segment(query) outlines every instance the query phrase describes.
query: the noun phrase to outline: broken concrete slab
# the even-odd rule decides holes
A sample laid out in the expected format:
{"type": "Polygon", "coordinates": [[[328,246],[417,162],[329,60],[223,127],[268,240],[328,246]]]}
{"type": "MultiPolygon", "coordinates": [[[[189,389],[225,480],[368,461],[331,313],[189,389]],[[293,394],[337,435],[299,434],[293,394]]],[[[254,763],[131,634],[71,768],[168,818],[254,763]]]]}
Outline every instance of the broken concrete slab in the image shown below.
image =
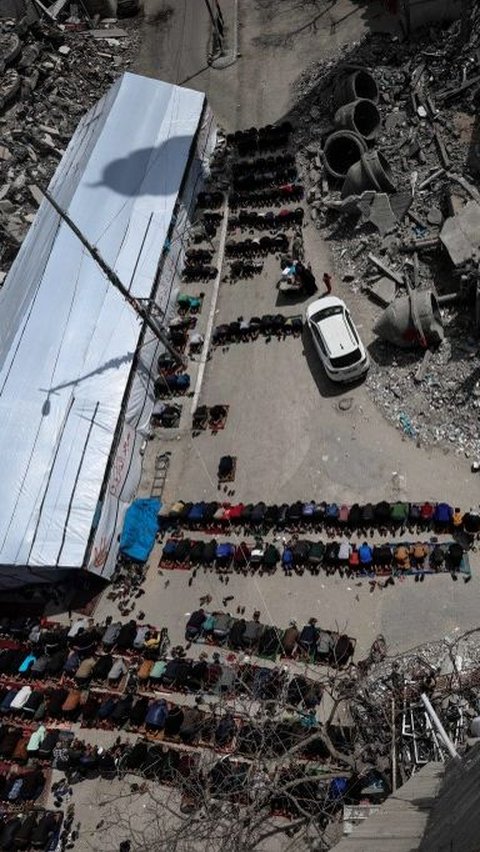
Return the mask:
{"type": "Polygon", "coordinates": [[[10,151],[6,146],[0,145],[0,160],[7,161],[11,159],[12,159],[12,155],[10,151]]]}
{"type": "Polygon", "coordinates": [[[368,293],[373,300],[385,308],[388,307],[395,298],[396,294],[396,284],[390,279],[386,277],[382,277],[368,288],[368,293]]]}
{"type": "Polygon", "coordinates": [[[479,256],[480,252],[480,204],[471,199],[457,215],[448,218],[445,222],[440,233],[440,240],[448,252],[454,266],[460,266],[479,256]]]}
{"type": "Polygon", "coordinates": [[[369,208],[376,193],[374,190],[368,190],[359,195],[350,195],[347,197],[340,199],[325,198],[323,203],[326,207],[337,211],[346,215],[352,215],[360,213],[363,213],[363,208],[369,208]]]}
{"type": "Polygon", "coordinates": [[[404,279],[402,274],[392,269],[379,258],[371,253],[368,253],[368,260],[382,272],[386,276],[396,282],[397,284],[402,285],[404,284],[404,279]]]}
{"type": "Polygon", "coordinates": [[[125,29],[116,27],[110,27],[112,28],[98,29],[94,29],[88,30],[80,34],[92,37],[97,40],[102,39],[115,39],[124,38],[128,37],[128,33],[125,29]]]}
{"type": "Polygon", "coordinates": [[[436,226],[440,226],[443,224],[444,218],[442,213],[440,209],[436,206],[432,206],[427,214],[427,220],[429,224],[436,226]]]}
{"type": "Polygon", "coordinates": [[[390,203],[388,195],[384,193],[376,193],[369,210],[368,220],[377,228],[382,238],[396,227],[397,220],[393,213],[390,203]]]}
{"type": "Polygon", "coordinates": [[[37,205],[40,205],[43,200],[44,196],[40,189],[35,185],[29,185],[29,190],[34,200],[37,205]]]}
{"type": "Polygon", "coordinates": [[[413,201],[413,196],[411,190],[404,190],[395,193],[389,196],[390,206],[398,222],[402,222],[413,201]]]}

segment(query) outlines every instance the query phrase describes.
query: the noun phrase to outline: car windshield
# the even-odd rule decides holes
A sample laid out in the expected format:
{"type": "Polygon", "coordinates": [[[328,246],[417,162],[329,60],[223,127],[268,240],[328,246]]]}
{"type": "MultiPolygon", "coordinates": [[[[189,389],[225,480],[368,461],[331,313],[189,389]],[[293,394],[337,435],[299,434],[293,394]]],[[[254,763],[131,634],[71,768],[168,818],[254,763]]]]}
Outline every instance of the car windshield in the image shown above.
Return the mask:
{"type": "Polygon", "coordinates": [[[342,314],[343,310],[342,306],[332,306],[319,311],[311,317],[311,322],[318,323],[323,320],[330,317],[335,315],[342,314]]]}
{"type": "Polygon", "coordinates": [[[344,355],[338,357],[334,357],[330,359],[331,363],[334,368],[344,368],[355,364],[360,361],[362,356],[359,348],[357,348],[352,351],[344,355]]]}

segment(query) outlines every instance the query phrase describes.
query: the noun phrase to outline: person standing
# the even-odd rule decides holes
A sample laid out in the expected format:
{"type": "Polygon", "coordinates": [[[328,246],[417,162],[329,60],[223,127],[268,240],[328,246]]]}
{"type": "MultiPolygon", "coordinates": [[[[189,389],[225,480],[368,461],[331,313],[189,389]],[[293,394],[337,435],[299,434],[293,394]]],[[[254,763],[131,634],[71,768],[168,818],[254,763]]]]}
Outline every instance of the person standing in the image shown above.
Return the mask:
{"type": "Polygon", "coordinates": [[[323,295],[328,295],[331,293],[332,289],[332,277],[329,273],[324,273],[323,278],[323,282],[325,286],[325,294],[323,295]]]}

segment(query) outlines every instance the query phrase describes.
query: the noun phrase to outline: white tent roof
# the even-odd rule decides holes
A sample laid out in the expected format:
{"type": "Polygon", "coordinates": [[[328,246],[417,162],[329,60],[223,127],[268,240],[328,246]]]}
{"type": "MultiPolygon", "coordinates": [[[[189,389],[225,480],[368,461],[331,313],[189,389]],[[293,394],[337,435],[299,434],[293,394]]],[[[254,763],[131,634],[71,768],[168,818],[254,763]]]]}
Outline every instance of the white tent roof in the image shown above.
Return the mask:
{"type": "MultiPolygon", "coordinates": [[[[84,556],[141,329],[137,316],[107,280],[75,235],[44,200],[0,294],[0,445],[3,463],[0,481],[0,565],[81,567],[84,556]]],[[[136,296],[149,297],[204,101],[203,94],[132,74],[124,74],[81,122],[49,188],[52,194],[136,296]]]]}

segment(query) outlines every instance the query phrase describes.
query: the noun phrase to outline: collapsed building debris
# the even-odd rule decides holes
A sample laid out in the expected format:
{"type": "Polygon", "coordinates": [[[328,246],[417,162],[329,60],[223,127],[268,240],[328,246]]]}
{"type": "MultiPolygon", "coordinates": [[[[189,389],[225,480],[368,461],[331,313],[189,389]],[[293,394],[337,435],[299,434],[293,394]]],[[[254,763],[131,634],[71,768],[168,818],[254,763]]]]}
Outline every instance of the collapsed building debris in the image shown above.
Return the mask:
{"type": "Polygon", "coordinates": [[[434,293],[429,290],[412,290],[405,296],[392,300],[374,327],[374,331],[383,339],[402,347],[410,347],[419,344],[424,347],[438,345],[443,339],[444,335],[439,305],[434,293]]]}
{"type": "MultiPolygon", "coordinates": [[[[478,637],[475,631],[455,640],[448,637],[441,641],[422,646],[394,659],[390,658],[371,660],[366,677],[357,681],[356,700],[371,701],[388,713],[388,705],[393,701],[396,717],[396,740],[400,779],[405,781],[413,771],[430,760],[445,760],[448,755],[448,749],[431,724],[422,696],[427,695],[454,745],[463,748],[473,744],[472,740],[477,738],[478,703],[475,688],[479,685],[480,667],[478,637]]],[[[352,714],[358,719],[356,708],[352,703],[352,714]]],[[[376,747],[370,740],[370,747],[375,752],[376,747]]],[[[364,664],[360,663],[358,668],[362,669],[364,664]]]]}
{"type": "Polygon", "coordinates": [[[0,86],[0,283],[1,285],[31,223],[42,197],[41,188],[47,186],[68,143],[79,118],[111,84],[119,71],[129,66],[135,52],[138,37],[134,21],[127,22],[129,38],[119,41],[110,37],[109,23],[103,30],[103,41],[94,41],[78,31],[68,32],[68,17],[62,29],[47,22],[37,22],[29,26],[23,21],[16,23],[7,19],[0,22],[0,66],[5,69],[0,86]]]}
{"type": "MultiPolygon", "coordinates": [[[[459,212],[446,219],[439,236],[442,243],[448,252],[453,265],[458,267],[479,258],[480,246],[480,205],[475,201],[469,201],[459,212]]],[[[443,223],[439,220],[438,224],[443,223]]]]}
{"type": "MultiPolygon", "coordinates": [[[[477,332],[480,327],[480,192],[476,185],[480,171],[480,128],[478,121],[480,98],[480,8],[472,4],[469,32],[459,22],[418,31],[406,42],[386,34],[368,34],[363,41],[346,49],[340,60],[316,64],[297,84],[298,106],[292,112],[298,124],[299,163],[309,191],[307,196],[315,226],[328,240],[339,276],[353,292],[364,292],[372,301],[372,328],[385,329],[376,310],[411,313],[411,290],[433,295],[435,306],[430,318],[437,347],[418,369],[421,352],[409,354],[393,348],[403,341],[402,334],[371,344],[372,366],[366,386],[389,419],[401,429],[400,415],[408,415],[417,443],[444,443],[470,458],[480,456],[478,373],[475,360],[480,351],[477,332]],[[362,135],[362,124],[355,123],[355,101],[366,98],[381,118],[378,133],[362,135]],[[340,133],[340,119],[355,139],[345,155],[332,138],[332,120],[340,133]],[[402,312],[394,303],[405,298],[402,312]],[[351,161],[351,151],[357,151],[356,162],[351,161]],[[384,267],[372,262],[372,254],[384,267]]],[[[418,343],[423,335],[413,334],[418,343]]]]}

